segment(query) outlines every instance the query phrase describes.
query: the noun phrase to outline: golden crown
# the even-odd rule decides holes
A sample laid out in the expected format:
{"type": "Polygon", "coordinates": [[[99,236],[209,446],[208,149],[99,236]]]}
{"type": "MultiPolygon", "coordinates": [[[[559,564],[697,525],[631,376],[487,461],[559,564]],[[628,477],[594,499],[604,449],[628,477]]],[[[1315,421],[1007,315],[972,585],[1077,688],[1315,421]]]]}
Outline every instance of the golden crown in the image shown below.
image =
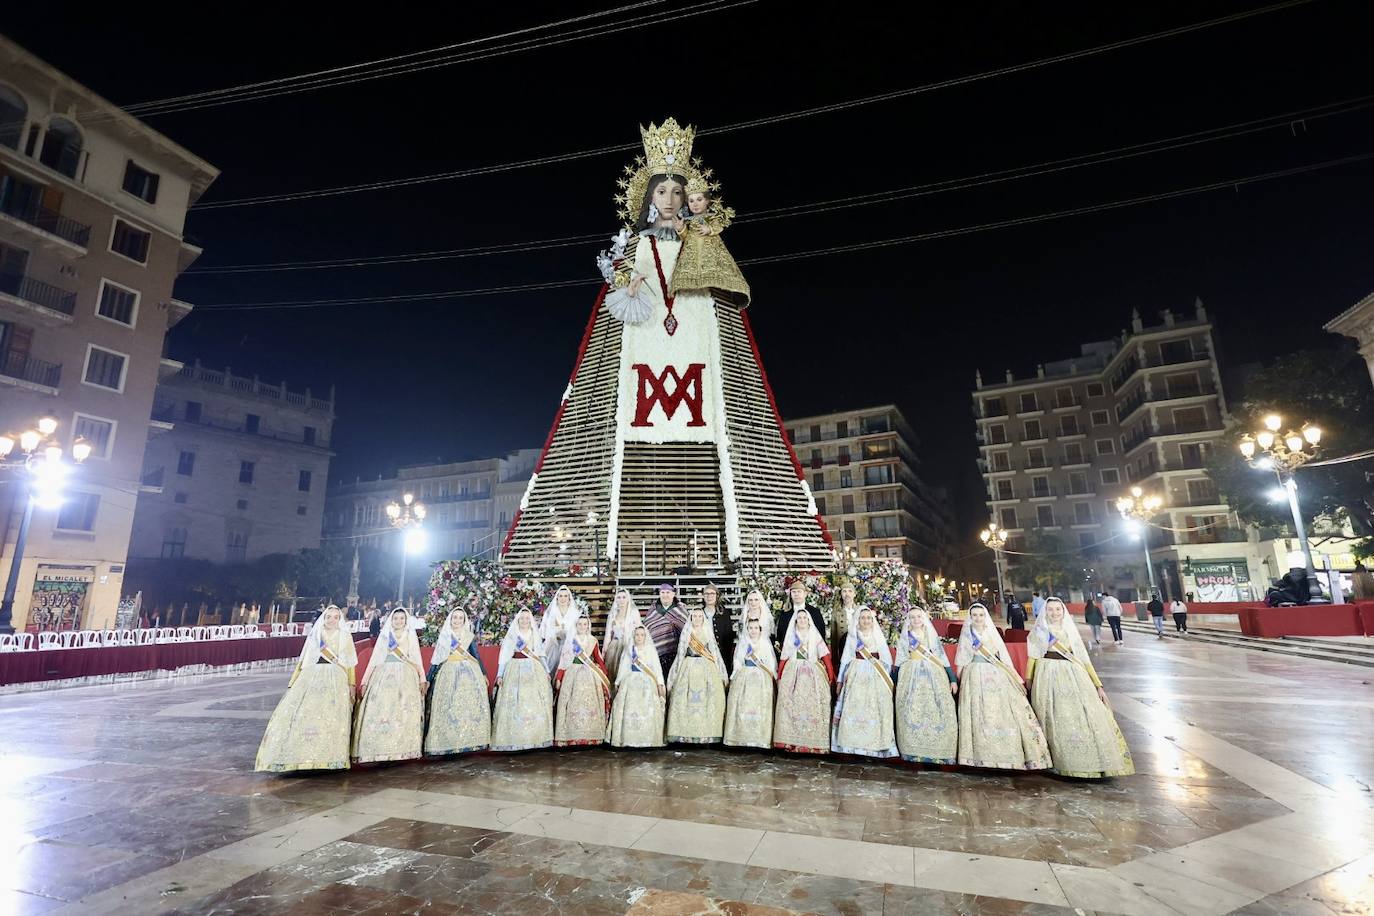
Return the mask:
{"type": "Polygon", "coordinates": [[[652,123],[646,128],[640,127],[646,164],[651,174],[684,174],[689,166],[695,131],[690,125],[685,127],[679,126],[675,119],[670,117],[659,126],[652,123]]]}

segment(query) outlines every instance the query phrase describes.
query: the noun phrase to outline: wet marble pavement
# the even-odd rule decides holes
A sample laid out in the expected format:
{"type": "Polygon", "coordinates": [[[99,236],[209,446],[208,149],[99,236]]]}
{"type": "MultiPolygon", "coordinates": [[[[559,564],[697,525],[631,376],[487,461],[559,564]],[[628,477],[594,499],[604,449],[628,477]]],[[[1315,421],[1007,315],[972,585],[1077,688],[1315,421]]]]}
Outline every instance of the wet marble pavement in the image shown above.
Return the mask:
{"type": "Polygon", "coordinates": [[[0,790],[0,913],[391,914],[395,913],[762,914],[797,912],[856,914],[1157,913],[1353,914],[1374,912],[1374,679],[1366,669],[1229,648],[1139,639],[1095,655],[1140,773],[1098,784],[1037,775],[953,772],[847,759],[810,759],[705,747],[656,751],[566,750],[412,763],[314,776],[272,777],[250,772],[258,739],[287,678],[287,671],[181,678],[0,696],[0,762],[8,776],[0,790]]]}

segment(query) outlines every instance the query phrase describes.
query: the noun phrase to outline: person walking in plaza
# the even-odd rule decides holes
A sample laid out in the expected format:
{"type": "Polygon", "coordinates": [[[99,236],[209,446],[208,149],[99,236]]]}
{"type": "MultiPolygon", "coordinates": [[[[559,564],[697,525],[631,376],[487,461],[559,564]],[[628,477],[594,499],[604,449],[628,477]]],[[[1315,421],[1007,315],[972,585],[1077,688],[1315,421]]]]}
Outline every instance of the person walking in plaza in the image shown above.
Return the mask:
{"type": "Polygon", "coordinates": [[[342,614],[338,607],[331,607],[321,616],[305,639],[298,661],[285,693],[272,714],[259,747],[254,767],[256,771],[281,773],[302,770],[349,769],[349,743],[353,706],[353,684],[357,660],[352,637],[341,624],[342,614]]]}
{"type": "Polygon", "coordinates": [[[895,650],[895,723],[896,741],[902,760],[921,763],[954,764],[957,753],[958,729],[955,697],[958,685],[947,655],[925,609],[915,605],[907,613],[895,650]]]}
{"type": "Polygon", "coordinates": [[[1095,603],[1091,594],[1086,594],[1085,599],[1085,605],[1084,616],[1085,622],[1089,627],[1092,639],[1092,646],[1096,648],[1100,647],[1100,632],[1103,621],[1103,613],[1100,607],[1095,603]]]}
{"type": "Polygon", "coordinates": [[[425,756],[440,756],[484,750],[489,746],[491,734],[491,710],[488,681],[479,654],[476,638],[464,608],[455,608],[449,614],[440,630],[431,659],[429,701],[430,713],[423,748],[425,756]]]}
{"type": "Polygon", "coordinates": [[[1034,770],[1051,768],[1051,760],[1044,733],[1026,698],[1025,685],[985,607],[980,603],[970,607],[968,621],[961,631],[956,658],[959,679],[958,712],[959,737],[957,758],[960,765],[995,769],[1034,770]]]}
{"type": "Polygon", "coordinates": [[[663,747],[665,734],[666,689],[658,655],[647,628],[640,624],[632,633],[618,665],[609,732],[609,743],[615,747],[663,747]]]}
{"type": "Polygon", "coordinates": [[[517,751],[549,747],[553,740],[553,703],[549,674],[542,655],[544,641],[528,609],[521,609],[511,623],[503,640],[498,662],[491,748],[495,751],[517,751]]]}
{"type": "Polygon", "coordinates": [[[717,743],[722,739],[726,700],[725,688],[729,678],[713,634],[701,609],[691,611],[688,625],[681,632],[675,661],[668,673],[667,741],[697,744],[717,743]]]}
{"type": "Polygon", "coordinates": [[[764,634],[761,620],[756,618],[748,622],[745,636],[737,642],[727,700],[723,742],[726,746],[768,748],[772,746],[773,724],[774,688],[777,676],[775,653],[770,639],[764,634]]]}
{"type": "Polygon", "coordinates": [[[1119,647],[1124,642],[1121,622],[1122,618],[1122,606],[1118,598],[1114,596],[1111,590],[1107,588],[1102,595],[1102,610],[1112,632],[1114,645],[1119,647]]]}
{"type": "Polygon", "coordinates": [[[1148,611],[1150,615],[1157,634],[1157,639],[1163,640],[1164,636],[1164,605],[1160,598],[1158,593],[1152,590],[1151,595],[1151,599],[1147,606],[1148,611]]]}
{"type": "Polygon", "coordinates": [[[775,748],[798,753],[823,754],[830,750],[831,697],[834,674],[829,648],[810,613],[796,613],[791,615],[783,637],[775,712],[773,744],[775,748]]]}
{"type": "Polygon", "coordinates": [[[1012,595],[1007,610],[1007,621],[1011,629],[1024,630],[1027,618],[1025,606],[1012,595]]]}
{"type": "Polygon", "coordinates": [[[1055,774],[1092,779],[1133,774],[1134,768],[1128,747],[1111,711],[1106,695],[1072,618],[1061,600],[1052,596],[1048,601],[1045,613],[1032,629],[1028,639],[1028,672],[1031,705],[1045,733],[1055,774]]]}
{"type": "Polygon", "coordinates": [[[688,613],[684,605],[678,600],[675,586],[665,582],[658,587],[659,598],[641,615],[643,623],[647,628],[659,655],[661,670],[668,675],[676,658],[681,632],[688,619],[688,613]]]}
{"type": "Polygon", "coordinates": [[[611,701],[611,687],[596,637],[591,632],[590,618],[582,616],[577,618],[574,631],[564,643],[555,677],[557,692],[554,739],[555,747],[599,745],[605,742],[611,701]]]}
{"type": "Polygon", "coordinates": [[[377,644],[373,646],[366,671],[360,684],[361,698],[355,713],[351,753],[354,763],[365,763],[415,759],[422,755],[423,696],[428,686],[416,634],[406,608],[398,607],[392,612],[377,644]]]}
{"type": "Polygon", "coordinates": [[[831,748],[833,752],[881,758],[898,757],[893,720],[893,704],[894,684],[891,676],[892,654],[873,610],[866,607],[859,611],[847,638],[837,678],[837,697],[832,718],[831,748]]]}
{"type": "Polygon", "coordinates": [[[1170,606],[1170,610],[1176,627],[1176,632],[1180,632],[1186,634],[1188,632],[1187,623],[1188,608],[1184,601],[1179,598],[1175,597],[1170,606]]]}

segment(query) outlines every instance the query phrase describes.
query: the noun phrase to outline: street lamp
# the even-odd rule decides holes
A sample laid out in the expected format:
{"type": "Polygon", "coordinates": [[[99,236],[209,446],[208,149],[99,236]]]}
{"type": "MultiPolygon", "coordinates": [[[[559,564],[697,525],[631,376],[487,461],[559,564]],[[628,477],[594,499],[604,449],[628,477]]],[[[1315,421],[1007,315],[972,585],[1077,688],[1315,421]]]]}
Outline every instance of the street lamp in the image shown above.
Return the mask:
{"type": "Polygon", "coordinates": [[[999,597],[1005,603],[1005,590],[1003,581],[1002,560],[1001,554],[1009,538],[1008,532],[993,522],[981,532],[979,536],[984,545],[993,551],[994,561],[998,582],[999,597]]]}
{"type": "Polygon", "coordinates": [[[398,588],[398,603],[404,603],[404,581],[408,553],[423,550],[425,543],[425,536],[419,530],[427,513],[424,503],[416,502],[412,493],[404,493],[401,504],[393,501],[384,508],[392,527],[402,532],[401,573],[398,588]]]}
{"type": "MultiPolygon", "coordinates": [[[[0,434],[0,470],[12,471],[16,479],[24,482],[24,508],[0,608],[0,633],[13,634],[13,607],[29,529],[34,508],[56,509],[61,506],[65,480],[72,468],[65,460],[62,446],[51,438],[58,428],[58,421],[46,415],[16,437],[10,434],[0,434]],[[19,457],[12,457],[17,442],[20,450],[19,457]]],[[[71,457],[79,465],[91,455],[92,445],[83,438],[77,438],[71,445],[71,457]]]]}
{"type": "Polygon", "coordinates": [[[1282,416],[1275,413],[1263,417],[1262,428],[1252,434],[1244,434],[1238,448],[1248,463],[1253,467],[1274,472],[1287,499],[1304,556],[1309,594],[1316,577],[1314,563],[1299,505],[1295,472],[1306,463],[1316,457],[1324,431],[1316,424],[1306,423],[1297,432],[1290,428],[1280,436],[1279,431],[1284,425],[1282,416]]]}
{"type": "Polygon", "coordinates": [[[1117,508],[1129,526],[1141,536],[1144,548],[1148,579],[1152,597],[1156,587],[1151,558],[1148,533],[1148,524],[1163,505],[1163,498],[1156,494],[1145,495],[1141,487],[1132,486],[1128,495],[1124,495],[1116,501],[1117,508]]]}

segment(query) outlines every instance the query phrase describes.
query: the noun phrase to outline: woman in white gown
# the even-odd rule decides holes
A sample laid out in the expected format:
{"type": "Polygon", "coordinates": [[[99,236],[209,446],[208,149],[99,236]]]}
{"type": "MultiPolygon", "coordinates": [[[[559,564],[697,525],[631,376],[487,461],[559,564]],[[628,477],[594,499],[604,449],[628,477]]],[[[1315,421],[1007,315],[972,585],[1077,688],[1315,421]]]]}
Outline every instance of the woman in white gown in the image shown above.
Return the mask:
{"type": "Polygon", "coordinates": [[[576,621],[582,613],[582,608],[575,600],[570,589],[566,586],[561,586],[556,592],[552,602],[546,609],[540,623],[540,634],[543,641],[542,651],[547,671],[551,677],[557,667],[565,640],[575,631],[576,621]]]}
{"type": "Polygon", "coordinates": [[[671,742],[692,743],[716,743],[722,740],[725,705],[725,688],[728,676],[712,631],[701,608],[690,612],[688,624],[681,632],[676,660],[670,669],[667,686],[669,699],[667,719],[667,740],[671,742]]]}
{"type": "Polygon", "coordinates": [[[944,648],[924,608],[915,605],[908,612],[895,649],[898,671],[896,675],[895,726],[897,745],[902,759],[916,763],[954,764],[957,756],[958,728],[955,697],[958,690],[958,683],[944,648]]]}
{"type": "Polygon", "coordinates": [[[422,730],[423,696],[428,686],[415,630],[406,608],[396,608],[375,643],[361,684],[362,698],[356,709],[351,752],[354,762],[363,763],[413,759],[422,756],[422,730]]]}
{"type": "Polygon", "coordinates": [[[834,675],[829,649],[809,613],[794,613],[783,639],[774,720],[774,748],[798,753],[823,754],[830,750],[831,687],[834,675]]]}
{"type": "Polygon", "coordinates": [[[582,746],[603,744],[606,739],[609,709],[611,701],[610,684],[604,669],[602,656],[596,639],[591,633],[590,619],[581,616],[576,622],[576,630],[565,642],[555,678],[557,691],[554,746],[582,746]]]}
{"type": "Polygon", "coordinates": [[[516,751],[549,747],[553,740],[553,701],[549,674],[543,658],[543,642],[529,610],[521,610],[512,622],[503,641],[498,663],[491,749],[495,751],[516,751]]]}
{"type": "Polygon", "coordinates": [[[727,701],[723,741],[728,746],[770,748],[772,744],[774,688],[777,676],[775,655],[770,640],[764,635],[761,621],[756,619],[747,623],[746,634],[736,645],[727,701]]]}
{"type": "Polygon", "coordinates": [[[623,651],[628,645],[635,630],[642,622],[639,612],[628,590],[621,589],[616,594],[612,609],[608,614],[604,634],[601,643],[607,674],[612,683],[616,682],[620,657],[623,651]]]}
{"type": "Polygon", "coordinates": [[[890,649],[871,609],[865,607],[857,611],[854,626],[847,637],[838,675],[838,695],[833,715],[831,747],[834,752],[882,758],[897,757],[893,718],[893,683],[891,677],[892,658],[890,649]]]}
{"type": "Polygon", "coordinates": [[[645,626],[640,625],[633,631],[618,668],[611,715],[610,744],[616,747],[662,747],[664,743],[666,689],[657,650],[645,626]]]}
{"type": "Polygon", "coordinates": [[[959,734],[958,761],[960,765],[997,769],[1034,770],[1051,768],[1051,760],[1043,731],[1026,698],[1024,682],[1015,669],[1011,658],[984,605],[975,603],[970,609],[968,621],[962,629],[956,660],[959,678],[958,715],[959,734]]]}
{"type": "Polygon", "coordinates": [[[455,608],[446,619],[434,647],[430,670],[430,716],[423,749],[426,756],[439,756],[485,750],[491,743],[491,706],[489,696],[489,684],[480,659],[477,642],[466,613],[462,608],[455,608]]]}
{"type": "Polygon", "coordinates": [[[353,699],[353,685],[357,659],[352,636],[342,626],[342,610],[331,605],[315,622],[305,640],[293,675],[267,726],[257,754],[254,770],[279,773],[302,770],[348,769],[353,699]]]}

